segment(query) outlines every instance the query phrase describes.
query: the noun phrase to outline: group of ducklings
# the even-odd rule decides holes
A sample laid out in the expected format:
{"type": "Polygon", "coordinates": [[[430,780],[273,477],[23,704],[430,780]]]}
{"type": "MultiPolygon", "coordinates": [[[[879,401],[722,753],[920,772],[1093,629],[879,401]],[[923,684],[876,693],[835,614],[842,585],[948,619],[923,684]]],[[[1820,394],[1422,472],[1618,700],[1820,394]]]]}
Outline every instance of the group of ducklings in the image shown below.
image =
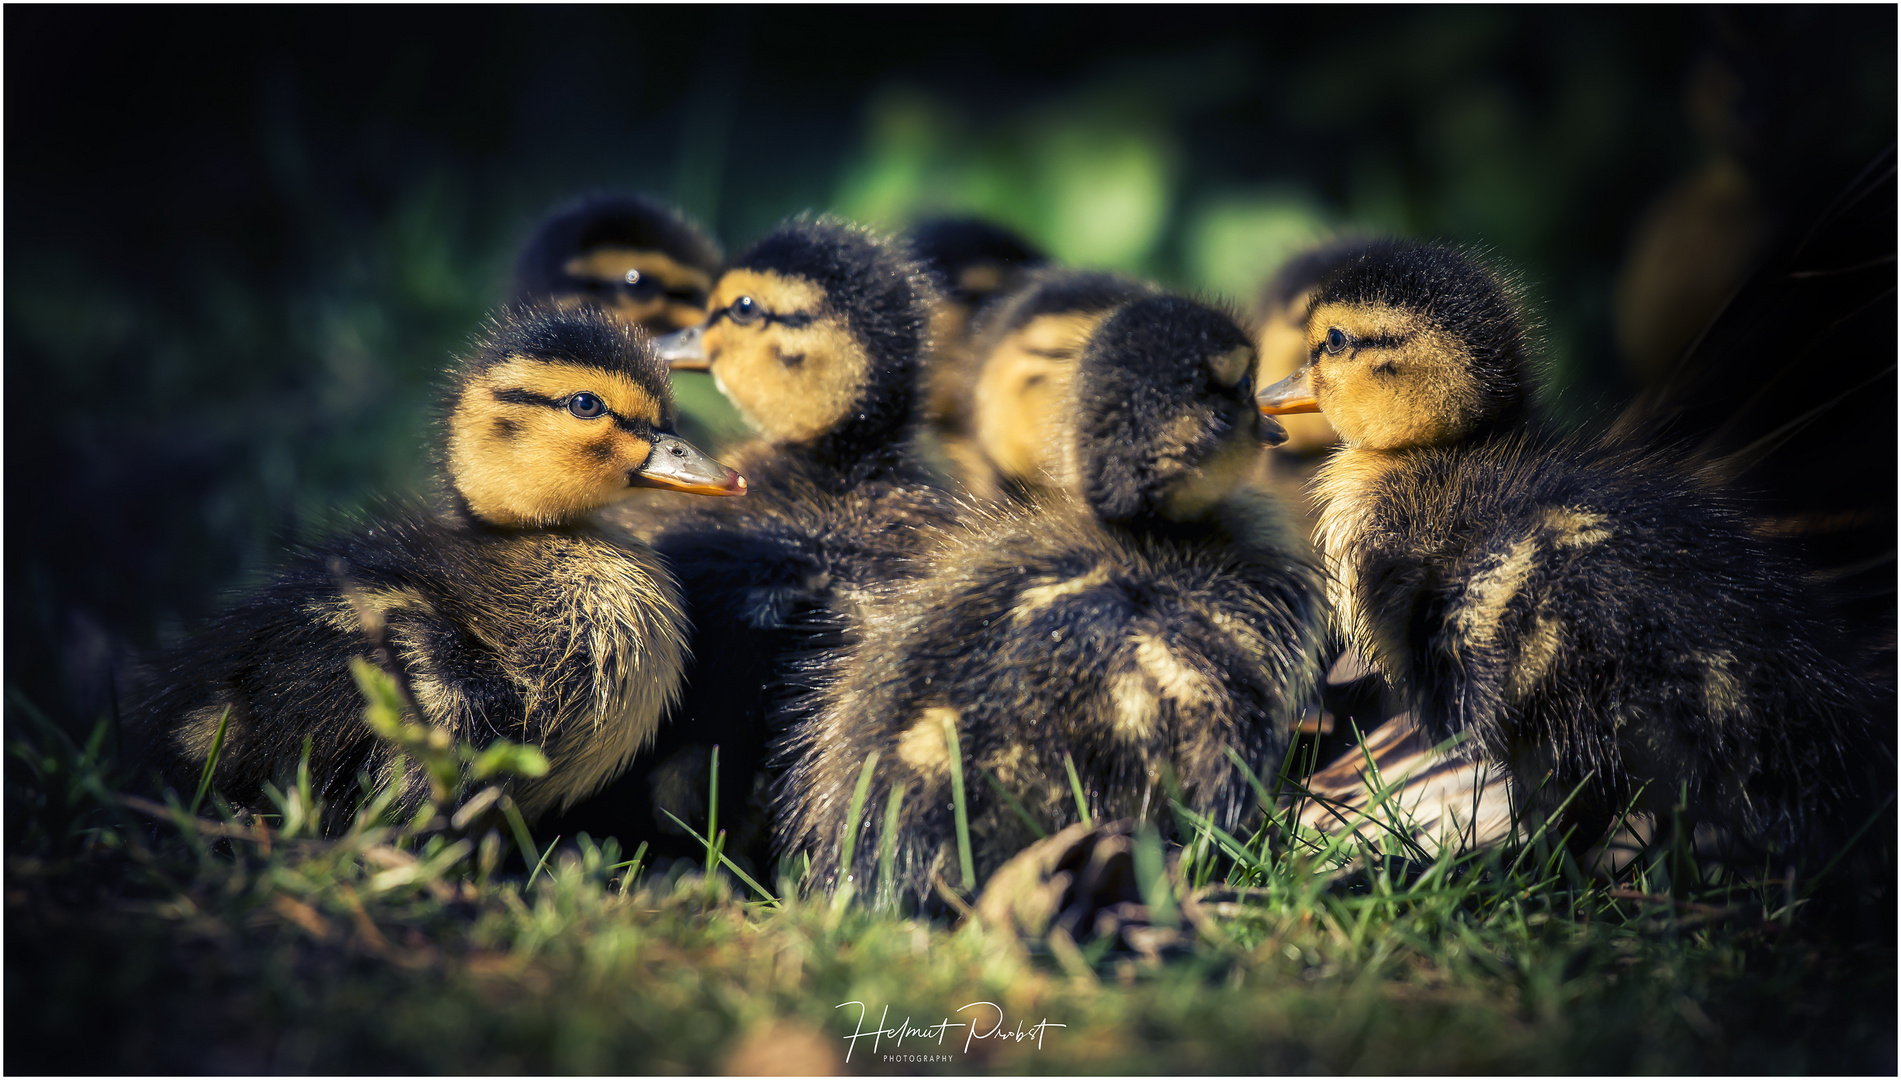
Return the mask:
{"type": "Polygon", "coordinates": [[[1114,274],[1058,267],[1016,235],[979,221],[932,221],[895,240],[825,217],[788,221],[731,260],[675,210],[643,197],[589,198],[549,219],[521,256],[514,297],[451,372],[438,492],[429,506],[304,552],[163,664],[141,715],[147,761],[174,785],[195,784],[222,729],[213,782],[234,803],[253,803],[306,752],[320,791],[341,806],[366,774],[411,807],[428,797],[427,779],[367,729],[347,660],[374,656],[400,676],[426,720],[473,744],[503,738],[541,747],[552,767],[512,793],[546,833],[616,833],[678,855],[699,850],[668,818],[705,815],[709,755],[719,747],[718,816],[735,859],[807,855],[814,887],[862,883],[888,857],[898,892],[920,902],[959,878],[954,804],[964,804],[978,882],[1047,831],[1084,819],[1166,818],[1171,801],[1229,831],[1243,826],[1343,646],[1369,662],[1417,726],[1507,770],[1515,797],[1598,839],[1627,806],[1721,824],[1743,842],[1786,850],[1843,831],[1868,761],[1887,744],[1884,688],[1846,625],[1804,588],[1801,557],[1754,527],[1746,504],[1661,441],[1553,436],[1534,423],[1534,320],[1512,276],[1488,259],[1436,244],[1374,239],[1334,244],[1288,267],[1251,328],[1226,310],[1114,274]],[[714,460],[676,434],[670,378],[703,370],[758,434],[714,460]],[[1289,434],[1273,416],[1317,411],[1331,424],[1298,429],[1296,474],[1318,502],[1317,548],[1306,540],[1299,502],[1262,462],[1289,434]]]}

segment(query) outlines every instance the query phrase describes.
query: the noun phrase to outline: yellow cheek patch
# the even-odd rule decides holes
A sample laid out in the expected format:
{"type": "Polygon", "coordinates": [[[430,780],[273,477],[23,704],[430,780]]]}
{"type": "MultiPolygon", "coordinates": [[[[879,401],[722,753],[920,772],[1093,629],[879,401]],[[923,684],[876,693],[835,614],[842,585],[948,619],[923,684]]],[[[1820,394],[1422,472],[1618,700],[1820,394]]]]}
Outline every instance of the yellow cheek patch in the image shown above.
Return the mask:
{"type": "Polygon", "coordinates": [[[512,357],[476,375],[465,388],[451,417],[448,458],[452,482],[476,514],[497,524],[539,526],[573,520],[628,494],[627,473],[645,463],[652,445],[616,424],[614,416],[657,424],[662,415],[658,400],[627,375],[583,365],[512,357]],[[563,402],[581,390],[597,395],[612,414],[589,418],[575,417],[563,402]]]}
{"type": "Polygon", "coordinates": [[[1454,441],[1470,430],[1483,403],[1483,390],[1472,369],[1472,355],[1464,343],[1419,313],[1385,304],[1335,304],[1317,307],[1306,333],[1312,357],[1312,382],[1321,411],[1349,444],[1386,450],[1454,441]],[[1338,326],[1359,343],[1335,355],[1323,348],[1328,331],[1338,326]]]}
{"type": "Polygon", "coordinates": [[[742,296],[750,296],[771,315],[812,315],[815,321],[796,327],[765,318],[743,325],[724,317],[706,331],[705,346],[718,385],[754,428],[776,441],[804,441],[820,436],[838,424],[858,401],[868,377],[870,358],[840,317],[828,311],[823,289],[808,280],[759,271],[733,270],[722,277],[708,309],[717,312],[742,296]]]}
{"type": "Polygon", "coordinates": [[[1061,439],[1069,427],[1064,412],[1077,356],[1107,313],[1066,313],[1039,316],[1004,337],[986,357],[974,391],[977,439],[993,463],[1006,476],[1041,483],[1061,471],[1061,439]]]}

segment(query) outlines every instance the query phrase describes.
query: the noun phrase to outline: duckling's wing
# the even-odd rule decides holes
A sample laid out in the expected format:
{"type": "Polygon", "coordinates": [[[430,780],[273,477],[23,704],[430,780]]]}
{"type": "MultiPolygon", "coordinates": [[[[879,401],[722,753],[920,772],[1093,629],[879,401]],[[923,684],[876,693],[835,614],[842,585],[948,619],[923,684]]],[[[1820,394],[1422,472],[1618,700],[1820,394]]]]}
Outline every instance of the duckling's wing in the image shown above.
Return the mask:
{"type": "Polygon", "coordinates": [[[1896,512],[1896,159],[1892,147],[1853,180],[1807,232],[1793,238],[1740,290],[1664,381],[1634,402],[1618,421],[1613,436],[1687,450],[1710,477],[1749,495],[1762,531],[1788,537],[1852,618],[1893,642],[1896,512]]]}

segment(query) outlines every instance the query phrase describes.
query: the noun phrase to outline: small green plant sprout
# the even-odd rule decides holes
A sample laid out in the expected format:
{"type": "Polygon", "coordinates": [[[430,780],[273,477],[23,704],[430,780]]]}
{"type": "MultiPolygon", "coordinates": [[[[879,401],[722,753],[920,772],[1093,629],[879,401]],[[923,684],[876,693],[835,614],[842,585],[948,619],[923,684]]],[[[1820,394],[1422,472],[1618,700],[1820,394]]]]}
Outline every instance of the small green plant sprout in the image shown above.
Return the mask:
{"type": "MultiPolygon", "coordinates": [[[[439,814],[444,814],[472,788],[497,780],[503,785],[513,777],[536,778],[546,775],[549,765],[540,748],[499,740],[480,748],[456,740],[446,727],[408,720],[405,714],[412,714],[394,677],[363,658],[352,658],[351,671],[366,701],[364,721],[376,734],[421,768],[430,785],[430,805],[424,808],[417,827],[439,814]]],[[[464,809],[499,805],[516,833],[525,857],[533,843],[521,844],[527,833],[504,789],[483,789],[470,798],[464,809]]],[[[458,811],[451,820],[465,828],[480,810],[465,814],[458,811]]]]}

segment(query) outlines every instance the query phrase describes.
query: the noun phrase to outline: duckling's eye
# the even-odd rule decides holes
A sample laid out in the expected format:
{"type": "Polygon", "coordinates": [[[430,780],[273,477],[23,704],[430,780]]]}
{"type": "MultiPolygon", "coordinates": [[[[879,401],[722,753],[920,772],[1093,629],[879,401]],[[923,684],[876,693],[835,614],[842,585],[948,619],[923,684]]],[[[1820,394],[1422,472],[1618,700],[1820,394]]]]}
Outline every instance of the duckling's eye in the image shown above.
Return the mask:
{"type": "Polygon", "coordinates": [[[623,277],[623,290],[632,297],[643,299],[651,297],[662,290],[662,285],[654,279],[644,276],[639,269],[628,269],[623,277]]]}
{"type": "Polygon", "coordinates": [[[728,313],[733,322],[740,324],[747,324],[757,321],[763,313],[761,306],[751,296],[741,296],[729,306],[728,313]]]}
{"type": "Polygon", "coordinates": [[[1325,340],[1325,350],[1331,354],[1337,354],[1345,350],[1351,341],[1348,336],[1340,327],[1332,327],[1327,333],[1325,340]]]}
{"type": "Polygon", "coordinates": [[[590,419],[599,417],[606,412],[604,402],[596,395],[586,392],[579,392],[569,397],[568,408],[571,414],[579,418],[590,419]]]}

